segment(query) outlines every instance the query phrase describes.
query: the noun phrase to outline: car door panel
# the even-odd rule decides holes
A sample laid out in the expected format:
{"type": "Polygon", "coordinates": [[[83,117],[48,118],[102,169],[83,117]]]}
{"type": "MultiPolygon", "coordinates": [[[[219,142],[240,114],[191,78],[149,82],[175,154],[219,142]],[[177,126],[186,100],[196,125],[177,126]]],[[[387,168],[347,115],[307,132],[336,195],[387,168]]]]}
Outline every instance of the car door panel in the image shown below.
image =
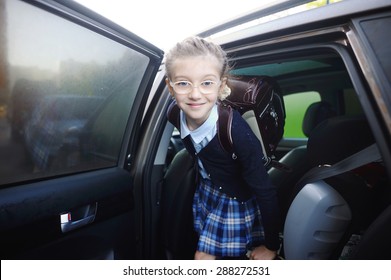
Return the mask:
{"type": "MultiPolygon", "coordinates": [[[[3,210],[0,214],[0,223],[2,231],[1,241],[2,245],[2,258],[12,256],[17,252],[22,253],[52,242],[58,246],[58,242],[53,242],[59,239],[68,240],[68,233],[61,232],[61,224],[60,215],[64,213],[71,213],[84,205],[97,204],[97,211],[94,220],[89,224],[69,232],[69,236],[76,235],[80,239],[84,238],[83,232],[89,235],[95,231],[90,228],[103,227],[107,220],[116,219],[122,215],[130,216],[133,208],[132,187],[132,181],[128,172],[117,168],[110,169],[62,178],[0,190],[1,195],[0,204],[3,210]]],[[[61,256],[61,251],[52,250],[56,256],[61,256]]],[[[35,257],[47,258],[46,253],[35,257]]],[[[41,252],[48,252],[50,246],[41,252]]],[[[105,235],[104,230],[98,235],[105,235]]],[[[66,246],[68,251],[73,246],[66,246]]],[[[115,226],[115,222],[110,226],[115,226]]]]}

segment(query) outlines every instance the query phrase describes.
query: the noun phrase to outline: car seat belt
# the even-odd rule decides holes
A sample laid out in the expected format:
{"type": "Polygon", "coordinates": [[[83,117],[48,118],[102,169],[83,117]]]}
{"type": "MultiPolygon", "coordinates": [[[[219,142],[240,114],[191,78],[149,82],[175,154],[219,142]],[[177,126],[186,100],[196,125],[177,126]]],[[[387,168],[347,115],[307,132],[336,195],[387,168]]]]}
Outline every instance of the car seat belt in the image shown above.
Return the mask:
{"type": "Polygon", "coordinates": [[[380,161],[381,157],[380,153],[376,144],[372,144],[366,148],[333,165],[324,165],[312,168],[300,179],[296,186],[301,187],[306,184],[318,181],[323,179],[332,177],[354,169],[375,161],[380,161]]]}

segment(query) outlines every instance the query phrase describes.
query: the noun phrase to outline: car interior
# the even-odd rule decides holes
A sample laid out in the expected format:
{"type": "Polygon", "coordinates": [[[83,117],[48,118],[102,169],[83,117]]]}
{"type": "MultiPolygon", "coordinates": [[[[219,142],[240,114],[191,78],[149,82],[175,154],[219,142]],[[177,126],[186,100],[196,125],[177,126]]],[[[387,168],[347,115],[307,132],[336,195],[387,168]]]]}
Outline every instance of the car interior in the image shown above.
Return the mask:
{"type": "MultiPolygon", "coordinates": [[[[363,164],[358,168],[302,185],[298,184],[301,178],[312,169],[333,165],[376,142],[361,106],[345,64],[338,53],[327,51],[322,51],[315,54],[296,54],[287,59],[284,55],[281,60],[271,61],[254,61],[249,65],[238,63],[232,73],[237,76],[256,76],[267,75],[273,78],[280,88],[284,97],[288,124],[293,104],[286,99],[290,95],[308,92],[317,92],[321,99],[305,105],[303,117],[300,124],[303,136],[294,138],[284,135],[275,152],[274,158],[280,165],[267,167],[272,181],[277,188],[282,215],[281,226],[281,234],[282,246],[279,253],[284,259],[342,259],[367,258],[374,255],[378,258],[387,258],[387,250],[380,252],[365,244],[361,245],[358,240],[371,238],[373,227],[384,222],[389,212],[388,206],[391,202],[390,183],[381,159],[363,164]]],[[[192,227],[191,203],[194,190],[192,160],[181,144],[178,132],[174,131],[171,136],[167,159],[167,171],[163,179],[161,224],[163,228],[162,241],[165,258],[172,259],[192,259],[196,244],[196,237],[192,227]]]]}

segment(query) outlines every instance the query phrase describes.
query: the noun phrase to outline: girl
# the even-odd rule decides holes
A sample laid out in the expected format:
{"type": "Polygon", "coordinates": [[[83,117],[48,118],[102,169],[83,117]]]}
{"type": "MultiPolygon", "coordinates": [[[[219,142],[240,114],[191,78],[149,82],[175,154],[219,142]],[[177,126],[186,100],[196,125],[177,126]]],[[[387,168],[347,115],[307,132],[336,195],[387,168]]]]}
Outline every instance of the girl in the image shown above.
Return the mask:
{"type": "Polygon", "coordinates": [[[196,159],[199,174],[198,179],[198,185],[194,195],[193,204],[194,227],[199,236],[195,259],[240,258],[246,255],[246,252],[251,251],[247,256],[251,259],[274,259],[279,248],[279,212],[275,187],[272,186],[262,160],[263,155],[261,144],[245,121],[238,112],[234,113],[231,132],[237,158],[233,159],[221,146],[216,136],[217,126],[219,101],[227,97],[231,93],[227,83],[229,68],[227,56],[220,46],[197,37],[191,37],[177,44],[167,53],[165,64],[167,76],[166,83],[172,96],[180,110],[180,134],[186,148],[196,159]]]}

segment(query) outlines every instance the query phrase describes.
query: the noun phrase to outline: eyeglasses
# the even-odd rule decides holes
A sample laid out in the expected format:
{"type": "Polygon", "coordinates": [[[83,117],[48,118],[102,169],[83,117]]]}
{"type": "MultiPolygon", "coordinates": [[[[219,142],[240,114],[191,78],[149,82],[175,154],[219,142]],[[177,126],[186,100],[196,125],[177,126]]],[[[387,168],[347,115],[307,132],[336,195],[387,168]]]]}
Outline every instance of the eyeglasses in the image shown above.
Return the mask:
{"type": "Polygon", "coordinates": [[[221,81],[216,82],[216,81],[209,80],[205,80],[200,83],[197,87],[192,84],[191,82],[187,81],[180,81],[174,82],[170,81],[170,85],[173,87],[174,91],[178,94],[189,94],[193,89],[194,88],[198,88],[201,93],[204,94],[210,94],[216,92],[221,83],[221,81]]]}

